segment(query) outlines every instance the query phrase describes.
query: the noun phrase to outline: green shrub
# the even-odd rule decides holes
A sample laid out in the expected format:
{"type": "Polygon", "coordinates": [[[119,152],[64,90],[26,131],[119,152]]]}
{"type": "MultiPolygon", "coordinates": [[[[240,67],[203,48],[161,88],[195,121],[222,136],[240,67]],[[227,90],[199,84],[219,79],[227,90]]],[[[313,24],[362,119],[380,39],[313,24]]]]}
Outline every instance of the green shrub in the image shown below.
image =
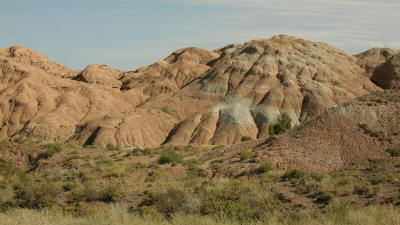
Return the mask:
{"type": "Polygon", "coordinates": [[[145,155],[145,156],[149,155],[153,155],[155,153],[154,150],[155,149],[147,148],[143,149],[137,148],[133,148],[135,149],[130,150],[127,152],[126,157],[134,156],[138,156],[145,155]]]}
{"type": "Polygon", "coordinates": [[[275,194],[276,199],[277,199],[284,203],[292,202],[293,198],[294,198],[294,194],[289,192],[279,191],[279,192],[275,194]]]}
{"type": "Polygon", "coordinates": [[[254,155],[254,153],[252,152],[247,151],[243,151],[239,153],[241,160],[244,161],[248,159],[253,157],[254,155]]]}
{"type": "Polygon", "coordinates": [[[167,151],[162,152],[161,156],[158,161],[160,165],[161,164],[164,164],[177,163],[181,162],[181,156],[175,151],[171,150],[167,150],[167,151]]]}
{"type": "Polygon", "coordinates": [[[139,212],[142,217],[152,218],[150,219],[154,221],[162,221],[164,219],[163,215],[159,212],[155,206],[143,206],[139,208],[139,212]]]}
{"type": "Polygon", "coordinates": [[[4,176],[7,180],[8,179],[15,175],[19,172],[18,168],[14,167],[14,165],[10,162],[8,162],[2,159],[0,159],[0,175],[4,176]]]}
{"type": "Polygon", "coordinates": [[[165,113],[170,114],[174,111],[166,107],[163,107],[159,109],[161,111],[165,113]]]}
{"type": "Polygon", "coordinates": [[[359,126],[364,132],[364,133],[368,134],[372,133],[372,131],[367,124],[360,124],[359,126]]]}
{"type": "Polygon", "coordinates": [[[61,185],[58,185],[57,183],[46,181],[35,182],[35,183],[31,182],[23,183],[22,182],[16,183],[14,187],[15,195],[18,205],[24,207],[37,208],[48,207],[53,206],[56,202],[56,198],[62,191],[61,185]]]}
{"type": "Polygon", "coordinates": [[[386,160],[382,158],[377,158],[373,159],[368,159],[370,166],[376,166],[382,164],[386,162],[386,160]]]}
{"type": "Polygon", "coordinates": [[[0,150],[3,150],[4,148],[7,144],[5,141],[0,141],[0,150]]]}
{"type": "Polygon", "coordinates": [[[354,186],[354,193],[358,195],[370,195],[372,193],[372,189],[370,183],[367,181],[363,181],[365,182],[362,182],[354,186]]]}
{"type": "Polygon", "coordinates": [[[306,172],[302,170],[298,169],[293,169],[286,171],[282,176],[281,178],[286,181],[290,180],[297,179],[304,177],[306,174],[306,172]]]}
{"type": "Polygon", "coordinates": [[[146,149],[142,150],[142,155],[147,155],[145,156],[150,155],[156,154],[155,153],[154,149],[150,148],[144,148],[146,149]]]}
{"type": "Polygon", "coordinates": [[[61,144],[57,143],[48,143],[42,146],[46,149],[45,155],[46,153],[47,157],[48,158],[49,158],[56,154],[57,153],[59,153],[63,148],[61,144]]]}
{"type": "Polygon", "coordinates": [[[110,185],[105,187],[100,191],[100,200],[104,201],[105,202],[116,202],[123,198],[124,197],[124,193],[120,187],[114,185],[110,185]]]}
{"type": "Polygon", "coordinates": [[[394,149],[390,148],[385,151],[387,152],[393,157],[395,157],[400,156],[400,148],[394,149]]]}
{"type": "Polygon", "coordinates": [[[252,140],[252,138],[248,136],[242,136],[241,139],[242,142],[252,140]]]}
{"type": "Polygon", "coordinates": [[[86,183],[82,188],[78,189],[74,189],[70,194],[68,198],[68,202],[70,203],[89,202],[97,200],[99,197],[99,192],[98,188],[95,187],[93,183],[86,183]]]}
{"type": "Polygon", "coordinates": [[[119,150],[119,147],[114,145],[110,143],[106,145],[106,149],[112,151],[119,150]]]}
{"type": "Polygon", "coordinates": [[[278,135],[283,133],[287,130],[291,129],[292,128],[291,123],[292,121],[289,115],[285,112],[278,116],[277,121],[276,123],[270,125],[269,128],[269,134],[272,135],[278,135]]]}
{"type": "Polygon", "coordinates": [[[262,163],[256,170],[256,173],[259,174],[267,173],[269,171],[273,170],[274,166],[270,163],[268,162],[264,162],[266,163],[262,163]]]}
{"type": "Polygon", "coordinates": [[[321,203],[327,204],[328,203],[335,197],[333,193],[329,191],[322,191],[324,192],[320,192],[316,195],[318,196],[316,202],[321,203]]]}
{"type": "Polygon", "coordinates": [[[83,148],[90,149],[97,149],[97,146],[95,145],[84,145],[83,148]]]}
{"type": "Polygon", "coordinates": [[[326,216],[328,220],[332,222],[332,224],[348,224],[348,216],[352,209],[352,206],[348,203],[341,203],[337,201],[334,201],[326,207],[326,216]]]}
{"type": "Polygon", "coordinates": [[[186,202],[186,195],[183,191],[176,189],[169,188],[167,191],[158,193],[149,193],[149,197],[142,203],[142,206],[155,206],[158,211],[165,214],[170,214],[178,212],[182,209],[186,202]]]}

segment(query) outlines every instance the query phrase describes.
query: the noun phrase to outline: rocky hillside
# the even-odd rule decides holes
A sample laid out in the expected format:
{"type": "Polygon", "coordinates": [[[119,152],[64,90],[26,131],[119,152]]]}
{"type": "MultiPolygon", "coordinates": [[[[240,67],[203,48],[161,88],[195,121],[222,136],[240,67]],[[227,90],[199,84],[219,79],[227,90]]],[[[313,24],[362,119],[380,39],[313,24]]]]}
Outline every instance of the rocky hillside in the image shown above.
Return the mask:
{"type": "Polygon", "coordinates": [[[137,70],[125,72],[100,65],[91,65],[82,71],[75,71],[50,61],[45,57],[24,47],[16,46],[6,49],[0,50],[0,138],[5,139],[23,135],[31,138],[52,141],[64,141],[82,145],[105,145],[109,143],[121,146],[155,147],[165,144],[177,145],[190,144],[230,144],[239,142],[243,135],[258,138],[268,137],[268,124],[275,122],[277,117],[283,112],[287,112],[292,119],[294,125],[302,124],[324,113],[327,109],[341,105],[363,95],[380,89],[365,76],[365,70],[357,64],[359,59],[329,45],[282,35],[265,40],[250,41],[242,45],[231,45],[212,51],[195,48],[189,48],[178,50],[165,59],[154,64],[137,70]]]}
{"type": "Polygon", "coordinates": [[[376,92],[362,97],[340,106],[327,111],[320,116],[302,125],[298,126],[286,133],[277,137],[257,140],[236,144],[214,152],[209,152],[209,157],[217,161],[223,159],[223,163],[220,172],[224,175],[235,176],[240,174],[243,170],[252,171],[261,162],[270,161],[280,169],[299,168],[309,171],[318,172],[327,172],[362,168],[374,163],[384,162],[400,154],[400,90],[388,90],[383,92],[376,92]],[[251,152],[255,157],[250,160],[244,161],[238,160],[238,152],[251,152]]]}

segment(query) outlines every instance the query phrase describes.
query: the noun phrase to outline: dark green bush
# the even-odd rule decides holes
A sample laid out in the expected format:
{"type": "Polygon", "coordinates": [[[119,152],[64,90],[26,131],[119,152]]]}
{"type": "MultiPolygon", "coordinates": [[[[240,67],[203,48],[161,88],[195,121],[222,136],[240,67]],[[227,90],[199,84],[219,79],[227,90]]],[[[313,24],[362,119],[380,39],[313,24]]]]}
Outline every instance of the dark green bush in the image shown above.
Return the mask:
{"type": "Polygon", "coordinates": [[[126,157],[137,156],[143,155],[142,154],[142,149],[138,148],[133,148],[135,149],[129,150],[127,152],[126,157]]]}
{"type": "Polygon", "coordinates": [[[119,150],[119,147],[114,145],[110,143],[106,145],[106,149],[112,151],[119,150]]]}
{"type": "Polygon", "coordinates": [[[304,177],[306,174],[306,172],[302,170],[298,169],[293,169],[286,171],[282,176],[281,178],[286,181],[290,180],[297,179],[304,177]]]}
{"type": "Polygon", "coordinates": [[[370,195],[372,192],[372,188],[369,182],[367,181],[363,181],[365,182],[362,182],[354,186],[354,193],[358,195],[370,195]]]}
{"type": "Polygon", "coordinates": [[[370,166],[376,166],[382,164],[386,162],[386,160],[382,158],[376,158],[372,159],[368,159],[370,166]]]}
{"type": "Polygon", "coordinates": [[[97,149],[97,146],[95,145],[84,145],[83,148],[90,149],[97,149]]]}
{"type": "Polygon", "coordinates": [[[100,191],[100,200],[104,201],[105,202],[116,202],[123,198],[124,197],[124,193],[120,187],[114,185],[110,185],[105,187],[100,191]]]}
{"type": "Polygon", "coordinates": [[[242,142],[252,140],[252,138],[248,136],[242,136],[241,139],[242,142]]]}
{"type": "Polygon", "coordinates": [[[395,157],[400,156],[400,148],[394,149],[390,148],[385,151],[387,152],[393,157],[395,157]]]}
{"type": "Polygon", "coordinates": [[[95,187],[93,183],[86,183],[82,188],[78,189],[74,189],[70,194],[68,198],[68,202],[70,203],[89,202],[94,201],[99,199],[99,192],[98,188],[95,187]]]}
{"type": "Polygon", "coordinates": [[[145,206],[155,206],[158,211],[165,214],[170,214],[178,212],[182,210],[186,202],[186,194],[182,191],[177,189],[173,189],[171,188],[164,192],[154,193],[149,193],[149,195],[147,199],[143,202],[142,203],[142,207],[145,206]]]}
{"type": "Polygon", "coordinates": [[[241,160],[244,161],[248,159],[253,157],[254,155],[254,153],[249,151],[243,151],[239,153],[241,160]]]}
{"type": "Polygon", "coordinates": [[[270,125],[269,128],[269,134],[272,135],[278,135],[283,133],[287,130],[291,129],[291,123],[292,121],[289,115],[285,112],[279,115],[276,123],[270,125]]]}
{"type": "Polygon", "coordinates": [[[259,174],[261,174],[266,173],[274,168],[272,164],[268,162],[264,162],[266,163],[262,163],[256,170],[256,173],[259,174]]]}
{"type": "Polygon", "coordinates": [[[0,159],[0,175],[4,176],[7,179],[15,175],[19,172],[18,168],[14,167],[14,165],[10,162],[8,162],[2,159],[0,159]]]}
{"type": "Polygon", "coordinates": [[[7,144],[5,141],[0,141],[0,150],[2,150],[7,144]]]}
{"type": "Polygon", "coordinates": [[[14,187],[15,194],[15,198],[19,206],[31,208],[35,208],[50,207],[57,203],[56,198],[62,191],[61,185],[56,184],[58,183],[51,182],[44,180],[45,181],[29,182],[25,183],[21,182],[16,183],[14,187]]]}
{"type": "Polygon", "coordinates": [[[162,152],[161,156],[158,161],[160,165],[161,164],[164,164],[177,163],[181,162],[181,156],[175,151],[171,150],[167,150],[167,151],[162,152]]]}
{"type": "Polygon", "coordinates": [[[47,157],[48,158],[49,158],[58,153],[63,149],[62,145],[58,143],[48,143],[42,146],[46,149],[45,155],[46,153],[47,157]]]}

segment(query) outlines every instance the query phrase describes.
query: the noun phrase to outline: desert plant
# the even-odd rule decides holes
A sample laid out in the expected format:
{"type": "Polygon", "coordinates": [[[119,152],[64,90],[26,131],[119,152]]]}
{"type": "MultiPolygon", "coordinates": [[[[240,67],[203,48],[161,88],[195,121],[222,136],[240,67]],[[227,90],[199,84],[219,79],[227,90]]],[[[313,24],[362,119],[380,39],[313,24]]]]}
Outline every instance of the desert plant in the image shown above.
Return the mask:
{"type": "Polygon", "coordinates": [[[181,156],[175,151],[171,150],[167,150],[162,152],[161,156],[158,161],[160,165],[161,164],[164,164],[177,163],[181,162],[181,156]]]}
{"type": "Polygon", "coordinates": [[[242,136],[241,139],[242,142],[252,140],[252,138],[248,136],[242,136]]]}
{"type": "Polygon", "coordinates": [[[56,154],[57,153],[59,153],[63,148],[61,144],[57,143],[46,143],[48,144],[44,144],[43,146],[46,150],[45,154],[47,155],[47,158],[49,158],[56,154]]]}
{"type": "Polygon", "coordinates": [[[281,201],[282,202],[286,203],[288,202],[292,202],[293,198],[294,198],[294,194],[289,192],[279,191],[279,192],[275,194],[275,198],[281,201]]]}
{"type": "Polygon", "coordinates": [[[78,189],[74,189],[70,194],[68,197],[68,202],[71,203],[88,202],[97,200],[99,197],[99,189],[92,183],[86,183],[84,186],[78,189]]]}
{"type": "Polygon", "coordinates": [[[291,129],[292,127],[291,122],[292,124],[292,121],[289,115],[285,112],[282,113],[282,114],[278,116],[277,121],[276,123],[270,125],[269,128],[269,134],[272,135],[278,135],[283,133],[287,130],[291,129]]]}
{"type": "Polygon", "coordinates": [[[18,168],[14,167],[14,165],[10,162],[8,162],[2,159],[0,159],[0,175],[6,178],[6,180],[15,175],[19,172],[18,168]]]}
{"type": "Polygon", "coordinates": [[[100,190],[100,195],[99,193],[100,200],[104,201],[105,202],[115,202],[123,198],[124,197],[124,193],[120,187],[113,185],[108,185],[110,186],[105,186],[104,188],[100,190]]]}
{"type": "Polygon", "coordinates": [[[83,148],[90,149],[97,149],[97,146],[95,145],[84,145],[83,148]]]}
{"type": "Polygon", "coordinates": [[[289,180],[298,179],[304,177],[306,174],[306,172],[302,170],[298,169],[293,169],[286,171],[281,177],[282,179],[286,181],[289,180]]]}
{"type": "Polygon", "coordinates": [[[400,156],[400,148],[392,149],[394,148],[390,148],[385,151],[387,152],[393,157],[395,157],[400,156]]]}
{"type": "Polygon", "coordinates": [[[38,181],[34,183],[32,182],[20,182],[16,183],[14,187],[15,195],[18,205],[24,207],[39,208],[46,207],[50,207],[57,203],[56,198],[62,191],[61,185],[58,185],[57,183],[45,181],[38,181]]]}
{"type": "Polygon", "coordinates": [[[166,107],[163,107],[159,109],[161,111],[165,113],[170,114],[174,111],[166,107]]]}
{"type": "Polygon", "coordinates": [[[385,163],[386,160],[382,158],[376,158],[372,159],[368,159],[370,166],[374,167],[378,165],[380,165],[384,163],[385,163]]]}
{"type": "Polygon", "coordinates": [[[274,168],[274,167],[271,163],[267,162],[264,162],[266,163],[262,163],[256,170],[256,173],[259,174],[261,174],[266,173],[274,168]]]}
{"type": "Polygon", "coordinates": [[[106,149],[112,151],[119,150],[119,147],[114,145],[110,143],[109,143],[106,145],[106,149]]]}
{"type": "Polygon", "coordinates": [[[171,188],[164,192],[154,193],[149,193],[149,194],[148,198],[144,201],[143,200],[142,206],[155,206],[158,211],[165,214],[169,214],[177,212],[181,210],[185,204],[186,202],[186,194],[181,190],[171,188]]]}
{"type": "Polygon", "coordinates": [[[372,193],[372,189],[370,183],[368,181],[364,181],[354,186],[354,193],[358,195],[370,195],[372,193]]]}
{"type": "Polygon", "coordinates": [[[254,153],[249,151],[243,151],[239,153],[241,160],[244,161],[254,156],[254,153]]]}

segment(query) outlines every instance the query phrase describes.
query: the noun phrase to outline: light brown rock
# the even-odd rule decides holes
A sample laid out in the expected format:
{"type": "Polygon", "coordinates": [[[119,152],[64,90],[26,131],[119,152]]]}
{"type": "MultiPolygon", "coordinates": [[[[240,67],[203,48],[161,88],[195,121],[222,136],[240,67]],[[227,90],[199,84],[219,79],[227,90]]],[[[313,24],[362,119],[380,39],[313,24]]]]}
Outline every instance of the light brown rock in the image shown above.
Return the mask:
{"type": "Polygon", "coordinates": [[[398,53],[382,64],[376,68],[373,75],[370,79],[374,82],[379,86],[385,89],[400,89],[400,53],[398,53]]]}
{"type": "Polygon", "coordinates": [[[358,58],[357,64],[365,70],[368,77],[371,77],[374,72],[375,68],[379,66],[379,65],[383,63],[396,54],[400,52],[399,51],[388,48],[373,48],[371,49],[366,51],[355,56],[358,58]]]}

